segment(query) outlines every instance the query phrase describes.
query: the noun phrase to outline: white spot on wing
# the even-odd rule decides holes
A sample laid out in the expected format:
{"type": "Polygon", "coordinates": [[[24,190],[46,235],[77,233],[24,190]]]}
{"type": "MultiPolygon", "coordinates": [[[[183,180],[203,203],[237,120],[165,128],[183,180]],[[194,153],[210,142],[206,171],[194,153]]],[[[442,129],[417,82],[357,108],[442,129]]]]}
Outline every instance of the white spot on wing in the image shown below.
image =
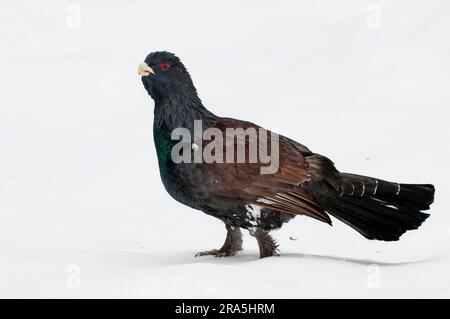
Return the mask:
{"type": "Polygon", "coordinates": [[[270,205],[271,204],[275,203],[274,202],[268,199],[264,198],[259,198],[258,197],[257,202],[259,202],[270,205]]]}

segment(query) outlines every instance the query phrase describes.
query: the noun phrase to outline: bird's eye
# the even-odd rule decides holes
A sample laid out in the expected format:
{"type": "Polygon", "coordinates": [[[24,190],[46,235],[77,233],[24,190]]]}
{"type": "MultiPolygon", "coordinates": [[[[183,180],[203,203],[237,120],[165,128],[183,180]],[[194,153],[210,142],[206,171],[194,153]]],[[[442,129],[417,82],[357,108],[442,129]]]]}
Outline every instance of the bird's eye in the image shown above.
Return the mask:
{"type": "Polygon", "coordinates": [[[170,65],[167,63],[162,63],[160,64],[159,65],[160,69],[165,70],[169,69],[170,65]]]}

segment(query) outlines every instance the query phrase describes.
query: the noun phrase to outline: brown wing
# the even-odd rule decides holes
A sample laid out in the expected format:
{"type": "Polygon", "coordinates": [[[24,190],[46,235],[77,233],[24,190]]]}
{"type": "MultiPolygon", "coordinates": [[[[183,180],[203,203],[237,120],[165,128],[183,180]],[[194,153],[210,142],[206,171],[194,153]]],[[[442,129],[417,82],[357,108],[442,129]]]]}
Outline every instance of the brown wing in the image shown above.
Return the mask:
{"type": "MultiPolygon", "coordinates": [[[[214,126],[220,130],[224,137],[223,147],[224,159],[230,150],[230,144],[237,150],[240,146],[246,151],[245,163],[236,163],[238,157],[234,153],[234,163],[214,163],[204,166],[206,180],[214,182],[208,182],[208,193],[216,199],[229,200],[239,200],[246,204],[252,204],[282,212],[299,215],[306,215],[324,222],[331,224],[329,216],[317,205],[309,191],[300,185],[312,179],[310,166],[303,153],[307,155],[312,155],[308,149],[300,144],[279,135],[279,168],[274,174],[261,174],[261,168],[269,166],[269,164],[261,162],[259,155],[256,163],[249,163],[252,142],[257,144],[259,150],[265,142],[269,141],[267,148],[269,151],[272,145],[270,140],[272,132],[265,130],[268,136],[266,140],[252,134],[235,136],[227,134],[227,129],[254,129],[258,132],[264,129],[252,123],[230,119],[225,119],[214,126]]],[[[210,141],[203,141],[204,148],[210,141]]]]}

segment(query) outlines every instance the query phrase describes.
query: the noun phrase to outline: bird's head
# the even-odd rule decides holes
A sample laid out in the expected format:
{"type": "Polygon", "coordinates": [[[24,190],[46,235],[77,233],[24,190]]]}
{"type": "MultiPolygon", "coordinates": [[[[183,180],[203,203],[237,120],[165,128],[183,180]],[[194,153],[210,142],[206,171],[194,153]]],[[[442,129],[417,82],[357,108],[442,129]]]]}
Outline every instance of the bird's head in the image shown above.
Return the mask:
{"type": "Polygon", "coordinates": [[[185,92],[191,91],[195,94],[195,90],[190,76],[187,70],[181,62],[179,58],[172,53],[164,51],[157,51],[149,54],[143,63],[139,65],[137,72],[141,76],[144,87],[154,100],[160,100],[172,94],[182,94],[185,92]]]}

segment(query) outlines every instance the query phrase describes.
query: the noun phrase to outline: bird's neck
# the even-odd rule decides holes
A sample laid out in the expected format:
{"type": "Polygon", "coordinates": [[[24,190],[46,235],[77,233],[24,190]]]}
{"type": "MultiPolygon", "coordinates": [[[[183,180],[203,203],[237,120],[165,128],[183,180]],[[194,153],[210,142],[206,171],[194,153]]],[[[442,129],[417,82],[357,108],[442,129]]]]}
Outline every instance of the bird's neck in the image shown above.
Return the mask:
{"type": "Polygon", "coordinates": [[[204,107],[200,99],[197,95],[195,91],[182,94],[178,93],[155,98],[154,121],[154,130],[160,133],[169,134],[176,128],[187,128],[192,132],[195,120],[202,120],[207,127],[218,118],[215,115],[204,107]]]}

